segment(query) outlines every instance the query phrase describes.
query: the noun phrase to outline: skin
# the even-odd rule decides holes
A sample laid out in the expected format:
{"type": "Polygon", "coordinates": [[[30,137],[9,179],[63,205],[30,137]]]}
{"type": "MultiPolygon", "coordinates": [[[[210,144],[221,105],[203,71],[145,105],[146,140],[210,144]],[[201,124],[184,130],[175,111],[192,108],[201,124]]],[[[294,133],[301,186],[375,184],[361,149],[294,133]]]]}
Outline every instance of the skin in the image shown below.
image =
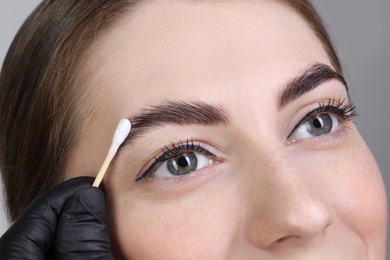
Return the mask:
{"type": "Polygon", "coordinates": [[[307,23],[291,8],[277,1],[253,2],[205,2],[190,4],[183,1],[159,1],[145,4],[97,40],[85,55],[82,76],[85,80],[90,104],[94,109],[68,163],[67,178],[82,175],[96,175],[104,158],[119,118],[130,117],[151,105],[159,104],[165,100],[200,101],[217,106],[225,110],[229,118],[229,124],[208,126],[203,125],[165,125],[153,128],[120,150],[104,180],[104,185],[112,232],[112,237],[118,256],[128,259],[385,259],[386,204],[384,189],[380,173],[372,156],[353,123],[336,117],[340,124],[335,130],[324,136],[302,139],[289,136],[294,127],[305,114],[325,100],[332,99],[348,99],[347,91],[340,81],[332,79],[283,107],[278,107],[277,97],[288,82],[314,63],[331,64],[321,44],[307,23]],[[211,158],[211,164],[182,178],[157,176],[135,181],[145,167],[164,147],[187,139],[203,143],[217,158],[211,158]]]}

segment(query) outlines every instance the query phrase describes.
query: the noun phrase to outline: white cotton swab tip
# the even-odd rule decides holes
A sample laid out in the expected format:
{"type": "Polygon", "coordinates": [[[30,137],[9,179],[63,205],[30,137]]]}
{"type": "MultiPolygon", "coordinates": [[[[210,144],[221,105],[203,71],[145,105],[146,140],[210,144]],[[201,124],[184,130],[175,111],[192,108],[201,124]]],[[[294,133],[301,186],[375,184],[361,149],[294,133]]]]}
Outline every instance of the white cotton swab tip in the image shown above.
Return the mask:
{"type": "Polygon", "coordinates": [[[112,142],[107,155],[94,181],[92,185],[94,187],[98,187],[100,184],[106,172],[111,161],[114,157],[117,152],[117,151],[121,144],[122,144],[129,134],[131,129],[131,124],[129,120],[127,119],[121,119],[117,127],[113,136],[112,142]]]}
{"type": "Polygon", "coordinates": [[[108,154],[112,156],[114,156],[116,153],[119,147],[123,142],[129,134],[131,129],[131,124],[129,120],[127,119],[122,119],[118,124],[118,125],[114,134],[110,148],[108,154]]]}

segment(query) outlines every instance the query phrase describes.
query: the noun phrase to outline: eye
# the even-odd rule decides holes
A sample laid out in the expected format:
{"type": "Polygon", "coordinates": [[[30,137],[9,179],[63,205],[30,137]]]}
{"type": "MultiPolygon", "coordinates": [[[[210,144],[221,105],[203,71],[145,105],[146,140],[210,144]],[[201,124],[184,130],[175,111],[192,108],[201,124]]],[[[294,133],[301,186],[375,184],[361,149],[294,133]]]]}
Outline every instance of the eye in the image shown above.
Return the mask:
{"type": "Polygon", "coordinates": [[[298,140],[312,138],[326,135],[336,130],[340,123],[343,123],[347,121],[351,121],[357,114],[355,106],[352,103],[348,103],[345,99],[342,100],[330,99],[326,101],[319,103],[318,107],[307,113],[299,122],[293,129],[288,138],[289,139],[297,141],[298,140]]]}
{"type": "Polygon", "coordinates": [[[150,177],[180,177],[200,170],[212,164],[217,158],[214,154],[209,151],[202,143],[196,144],[189,140],[185,143],[177,144],[173,144],[169,147],[167,146],[163,148],[161,154],[156,157],[150,164],[143,174],[136,178],[136,181],[150,177]]]}
{"type": "Polygon", "coordinates": [[[195,171],[197,171],[211,164],[212,160],[203,155],[199,153],[193,152],[187,152],[172,157],[168,159],[164,162],[154,171],[153,176],[164,177],[171,177],[185,175],[195,171]]]}
{"type": "Polygon", "coordinates": [[[327,113],[323,113],[318,115],[310,117],[299,125],[293,132],[290,137],[295,140],[305,139],[313,137],[316,137],[328,134],[332,132],[337,128],[339,124],[338,119],[334,115],[327,113]]]}

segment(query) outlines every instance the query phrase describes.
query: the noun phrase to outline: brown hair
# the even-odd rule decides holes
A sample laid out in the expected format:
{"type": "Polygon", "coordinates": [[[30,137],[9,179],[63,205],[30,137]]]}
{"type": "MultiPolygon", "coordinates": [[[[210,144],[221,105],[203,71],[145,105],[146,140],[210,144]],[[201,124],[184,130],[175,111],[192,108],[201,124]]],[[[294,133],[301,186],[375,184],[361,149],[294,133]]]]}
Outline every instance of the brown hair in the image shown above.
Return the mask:
{"type": "MultiPolygon", "coordinates": [[[[48,0],[42,2],[27,19],[17,34],[9,50],[3,65],[0,77],[0,164],[6,196],[6,200],[11,220],[15,219],[33,198],[62,181],[67,159],[88,112],[81,104],[85,93],[77,80],[77,72],[80,65],[80,57],[91,44],[94,39],[137,5],[146,1],[136,0],[48,0]]],[[[285,0],[306,19],[320,39],[336,70],[341,73],[341,66],[324,27],[313,6],[306,0],[285,0]]]]}

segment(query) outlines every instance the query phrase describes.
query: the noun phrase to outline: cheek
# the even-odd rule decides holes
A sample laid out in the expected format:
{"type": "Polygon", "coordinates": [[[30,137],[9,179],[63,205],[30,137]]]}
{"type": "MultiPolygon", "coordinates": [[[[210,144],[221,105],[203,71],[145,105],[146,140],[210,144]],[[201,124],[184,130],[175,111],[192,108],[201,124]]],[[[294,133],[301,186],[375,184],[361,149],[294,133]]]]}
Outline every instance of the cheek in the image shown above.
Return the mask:
{"type": "Polygon", "coordinates": [[[305,157],[305,165],[309,182],[313,184],[316,191],[322,195],[323,199],[327,202],[337,221],[341,221],[348,229],[356,234],[362,239],[364,243],[370,247],[377,247],[378,251],[380,246],[384,246],[386,226],[386,197],[383,183],[380,172],[369,150],[363,140],[358,136],[352,140],[346,143],[342,148],[326,154],[318,153],[312,153],[305,157]]]}
{"type": "Polygon", "coordinates": [[[334,204],[338,206],[338,214],[344,219],[345,223],[361,237],[366,244],[379,245],[385,240],[386,220],[386,198],[382,179],[378,168],[368,149],[364,146],[364,148],[355,147],[357,148],[350,151],[349,155],[346,159],[351,163],[343,169],[343,172],[347,175],[344,179],[345,184],[343,189],[340,185],[334,191],[336,195],[334,204]]]}
{"type": "Polygon", "coordinates": [[[239,218],[236,213],[239,212],[239,201],[232,198],[232,194],[237,194],[235,187],[226,186],[222,187],[209,187],[185,196],[176,200],[145,202],[145,200],[132,200],[132,194],[128,194],[128,199],[120,199],[114,204],[122,206],[115,208],[114,223],[117,246],[121,249],[123,257],[127,259],[224,259],[228,258],[230,247],[239,236],[239,218]]]}

